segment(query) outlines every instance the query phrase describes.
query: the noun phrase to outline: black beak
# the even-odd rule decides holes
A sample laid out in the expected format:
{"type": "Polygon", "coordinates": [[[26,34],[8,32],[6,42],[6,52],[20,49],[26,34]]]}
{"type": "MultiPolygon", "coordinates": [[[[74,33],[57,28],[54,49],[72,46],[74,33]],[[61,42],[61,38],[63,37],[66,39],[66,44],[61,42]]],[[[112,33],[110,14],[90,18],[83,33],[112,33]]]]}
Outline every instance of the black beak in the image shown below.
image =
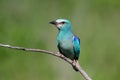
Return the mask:
{"type": "Polygon", "coordinates": [[[58,23],[56,21],[52,21],[48,23],[56,25],[58,23]]]}

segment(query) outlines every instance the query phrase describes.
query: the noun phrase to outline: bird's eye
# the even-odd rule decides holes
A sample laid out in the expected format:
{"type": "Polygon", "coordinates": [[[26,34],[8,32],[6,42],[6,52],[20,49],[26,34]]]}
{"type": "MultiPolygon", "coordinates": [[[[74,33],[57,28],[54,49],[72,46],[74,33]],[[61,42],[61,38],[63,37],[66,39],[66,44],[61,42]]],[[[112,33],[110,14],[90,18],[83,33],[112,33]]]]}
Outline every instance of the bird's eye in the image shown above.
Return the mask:
{"type": "Polygon", "coordinates": [[[65,22],[60,22],[63,24],[65,24],[65,22]]]}

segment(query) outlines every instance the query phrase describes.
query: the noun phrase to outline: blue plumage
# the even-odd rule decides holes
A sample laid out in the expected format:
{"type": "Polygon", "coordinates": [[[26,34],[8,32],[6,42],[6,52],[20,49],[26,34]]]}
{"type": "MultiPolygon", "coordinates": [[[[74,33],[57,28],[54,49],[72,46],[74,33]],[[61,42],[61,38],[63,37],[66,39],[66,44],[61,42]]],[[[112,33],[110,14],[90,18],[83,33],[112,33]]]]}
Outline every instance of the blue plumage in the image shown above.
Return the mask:
{"type": "Polygon", "coordinates": [[[74,59],[77,60],[78,60],[80,51],[80,39],[76,36],[74,36],[73,43],[74,51],[75,55],[74,59]]]}
{"type": "Polygon", "coordinates": [[[72,29],[71,22],[69,20],[63,19],[58,19],[54,21],[49,22],[52,24],[53,24],[58,28],[59,32],[57,38],[57,46],[61,54],[62,54],[68,58],[72,60],[73,60],[77,61],[79,57],[80,51],[80,40],[77,36],[73,34],[72,29]]]}

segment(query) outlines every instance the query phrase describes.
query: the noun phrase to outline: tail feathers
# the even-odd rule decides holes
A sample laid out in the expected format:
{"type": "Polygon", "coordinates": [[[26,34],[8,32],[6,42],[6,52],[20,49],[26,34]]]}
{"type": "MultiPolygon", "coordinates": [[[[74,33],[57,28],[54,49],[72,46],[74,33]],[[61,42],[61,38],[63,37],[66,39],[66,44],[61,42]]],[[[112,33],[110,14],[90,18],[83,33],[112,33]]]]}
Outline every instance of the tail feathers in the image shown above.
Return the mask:
{"type": "Polygon", "coordinates": [[[73,64],[75,65],[72,65],[72,66],[75,71],[78,71],[78,67],[77,69],[76,66],[79,65],[78,60],[73,60],[73,64]]]}
{"type": "Polygon", "coordinates": [[[75,71],[78,71],[78,69],[74,66],[72,66],[75,71]]]}

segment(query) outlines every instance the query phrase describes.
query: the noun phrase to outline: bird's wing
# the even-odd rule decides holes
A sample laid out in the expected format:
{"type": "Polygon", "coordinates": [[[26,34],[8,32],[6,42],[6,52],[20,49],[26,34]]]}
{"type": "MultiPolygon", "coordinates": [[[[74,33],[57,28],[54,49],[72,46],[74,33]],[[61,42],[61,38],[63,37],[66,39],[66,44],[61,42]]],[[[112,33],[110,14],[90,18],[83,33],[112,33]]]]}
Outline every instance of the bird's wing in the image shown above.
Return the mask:
{"type": "Polygon", "coordinates": [[[75,56],[74,57],[75,60],[78,60],[80,52],[80,40],[77,36],[73,36],[73,47],[75,56]]]}

